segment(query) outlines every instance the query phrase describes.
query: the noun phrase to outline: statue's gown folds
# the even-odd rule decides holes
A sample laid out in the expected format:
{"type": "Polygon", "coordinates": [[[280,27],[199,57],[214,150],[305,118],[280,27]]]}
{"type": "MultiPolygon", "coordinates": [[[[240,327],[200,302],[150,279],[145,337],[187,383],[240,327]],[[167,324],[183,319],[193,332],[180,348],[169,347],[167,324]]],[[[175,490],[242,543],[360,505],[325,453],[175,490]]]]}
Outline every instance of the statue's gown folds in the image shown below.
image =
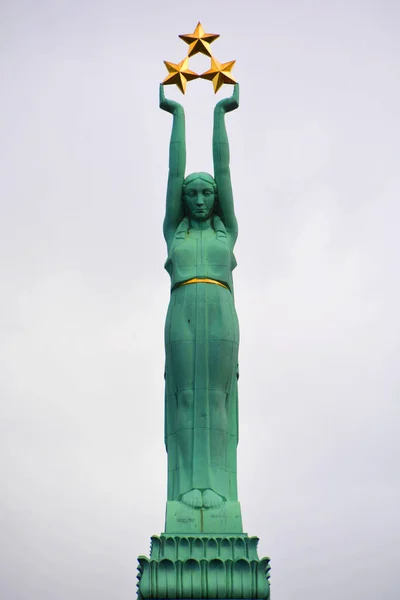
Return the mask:
{"type": "Polygon", "coordinates": [[[205,230],[190,230],[188,219],[184,217],[169,244],[168,257],[165,267],[171,276],[171,296],[165,327],[166,368],[165,419],[165,440],[168,456],[168,500],[180,500],[183,494],[192,489],[212,489],[226,500],[237,501],[236,460],[236,451],[238,440],[237,390],[239,327],[233,299],[232,272],[236,265],[233,253],[233,245],[220,218],[214,215],[213,228],[205,230]],[[221,282],[230,289],[211,283],[180,284],[193,278],[208,278],[221,282]]]}

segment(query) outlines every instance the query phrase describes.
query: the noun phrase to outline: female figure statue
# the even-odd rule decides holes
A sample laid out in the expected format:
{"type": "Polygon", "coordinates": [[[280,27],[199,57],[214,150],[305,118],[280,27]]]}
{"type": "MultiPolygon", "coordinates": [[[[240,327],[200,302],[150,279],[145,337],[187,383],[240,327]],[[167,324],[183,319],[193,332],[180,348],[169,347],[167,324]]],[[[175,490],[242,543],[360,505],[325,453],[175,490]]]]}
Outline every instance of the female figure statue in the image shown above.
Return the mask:
{"type": "Polygon", "coordinates": [[[169,170],[164,231],[168,252],[165,267],[171,278],[171,296],[165,325],[166,377],[165,408],[165,440],[168,456],[168,500],[178,500],[193,508],[218,508],[225,501],[237,501],[236,451],[238,440],[237,391],[239,330],[233,295],[232,272],[236,265],[233,250],[237,237],[238,229],[234,211],[229,162],[229,147],[224,114],[238,108],[239,88],[236,84],[232,97],[219,101],[214,109],[213,146],[214,178],[206,173],[193,173],[185,178],[186,154],[184,109],[179,103],[166,99],[162,84],[160,90],[160,107],[174,116],[169,153],[169,170]]]}

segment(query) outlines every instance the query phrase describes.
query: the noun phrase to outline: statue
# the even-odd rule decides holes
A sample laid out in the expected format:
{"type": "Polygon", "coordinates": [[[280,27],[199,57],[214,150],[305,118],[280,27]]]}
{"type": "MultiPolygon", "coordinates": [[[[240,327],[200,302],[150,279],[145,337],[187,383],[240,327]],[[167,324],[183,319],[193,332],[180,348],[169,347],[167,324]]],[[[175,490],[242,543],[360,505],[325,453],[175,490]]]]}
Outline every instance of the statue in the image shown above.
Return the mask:
{"type": "Polygon", "coordinates": [[[237,501],[236,449],[238,441],[237,390],[239,330],[233,295],[232,272],[236,265],[233,251],[238,232],[234,208],[229,163],[229,147],[224,115],[239,106],[239,85],[235,85],[233,95],[218,102],[214,111],[213,142],[214,177],[206,173],[194,173],[185,177],[186,150],[184,109],[179,103],[165,98],[163,84],[160,84],[160,107],[173,115],[173,122],[169,154],[169,170],[165,218],[163,231],[168,250],[168,256],[165,267],[171,278],[171,294],[165,327],[165,441],[168,454],[168,500],[177,500],[193,508],[217,508],[225,501],[237,501]]]}
{"type": "Polygon", "coordinates": [[[160,107],[173,115],[169,154],[169,169],[165,217],[163,230],[168,252],[165,267],[171,278],[171,293],[165,326],[165,441],[168,457],[168,490],[164,533],[151,537],[150,556],[138,556],[138,600],[192,599],[269,600],[269,558],[258,558],[258,538],[244,532],[237,492],[238,396],[237,392],[239,329],[234,302],[232,275],[236,262],[233,252],[238,233],[233,201],[229,162],[229,146],[224,116],[239,106],[239,87],[230,72],[235,61],[221,63],[211,54],[210,44],[220,36],[205,32],[199,22],[193,33],[179,36],[189,45],[188,56],[178,63],[164,61],[169,74],[160,86],[160,107]],[[187,82],[197,78],[210,79],[216,93],[225,82],[234,86],[233,94],[215,105],[212,141],[214,176],[199,171],[185,177],[186,153],[184,108],[179,103],[165,97],[164,85],[176,84],[184,94],[187,82]],[[211,68],[200,76],[188,68],[189,57],[199,52],[211,58],[211,68]]]}

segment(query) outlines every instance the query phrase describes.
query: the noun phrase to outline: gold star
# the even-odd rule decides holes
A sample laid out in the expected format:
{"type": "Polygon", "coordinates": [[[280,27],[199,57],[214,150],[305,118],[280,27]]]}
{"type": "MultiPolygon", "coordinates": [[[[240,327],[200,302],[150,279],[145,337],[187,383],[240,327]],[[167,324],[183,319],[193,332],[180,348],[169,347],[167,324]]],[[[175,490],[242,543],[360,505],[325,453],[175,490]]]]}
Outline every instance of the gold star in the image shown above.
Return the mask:
{"type": "Polygon", "coordinates": [[[183,94],[185,93],[186,89],[186,85],[188,81],[198,78],[199,76],[198,74],[188,69],[188,57],[187,57],[177,64],[166,61],[164,63],[168,69],[169,73],[162,83],[165,85],[169,85],[176,84],[183,94]]]}
{"type": "Polygon", "coordinates": [[[198,22],[197,26],[192,34],[183,34],[178,36],[189,45],[188,56],[192,56],[198,53],[201,53],[211,57],[210,44],[218,38],[220,34],[215,34],[205,33],[203,28],[200,22],[198,22]]]}
{"type": "Polygon", "coordinates": [[[230,73],[236,61],[231,61],[223,64],[213,57],[211,57],[211,69],[200,75],[200,78],[211,80],[213,83],[215,93],[220,89],[223,84],[235,84],[236,80],[232,77],[230,73]]]}

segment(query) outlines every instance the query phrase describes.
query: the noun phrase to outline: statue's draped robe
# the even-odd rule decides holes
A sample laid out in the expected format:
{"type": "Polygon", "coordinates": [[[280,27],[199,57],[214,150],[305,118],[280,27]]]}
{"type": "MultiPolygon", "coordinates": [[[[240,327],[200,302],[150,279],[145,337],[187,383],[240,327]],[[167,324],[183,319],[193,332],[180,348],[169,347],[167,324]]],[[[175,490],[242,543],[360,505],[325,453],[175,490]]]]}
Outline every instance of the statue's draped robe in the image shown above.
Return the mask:
{"type": "Polygon", "coordinates": [[[212,489],[226,500],[237,501],[237,481],[236,452],[238,440],[238,420],[237,387],[239,331],[233,296],[232,271],[237,265],[233,254],[233,245],[220,218],[214,215],[212,228],[205,230],[190,230],[188,219],[184,218],[169,243],[168,256],[165,266],[171,277],[172,288],[165,329],[166,368],[165,415],[165,440],[168,456],[168,500],[180,500],[183,494],[192,489],[212,489]],[[213,279],[225,284],[229,289],[216,284],[200,283],[179,285],[195,277],[213,279]]]}

